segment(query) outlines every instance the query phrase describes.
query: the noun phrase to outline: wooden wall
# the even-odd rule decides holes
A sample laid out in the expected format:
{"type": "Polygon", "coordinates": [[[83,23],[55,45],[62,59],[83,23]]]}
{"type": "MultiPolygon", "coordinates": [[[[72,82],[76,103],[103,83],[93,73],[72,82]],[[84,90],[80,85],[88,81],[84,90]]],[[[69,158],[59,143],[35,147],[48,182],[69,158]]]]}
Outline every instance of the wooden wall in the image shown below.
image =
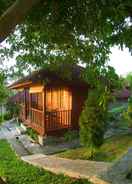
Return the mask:
{"type": "Polygon", "coordinates": [[[72,108],[72,90],[71,92],[70,88],[66,87],[47,87],[46,90],[46,110],[50,110],[48,111],[55,110],[71,110],[72,108]]]}
{"type": "Polygon", "coordinates": [[[79,118],[84,105],[85,101],[87,97],[88,92],[88,88],[81,87],[79,88],[74,87],[72,90],[73,97],[72,104],[73,109],[72,110],[72,128],[75,129],[79,129],[79,118]]]}
{"type": "Polygon", "coordinates": [[[46,125],[47,131],[52,131],[65,128],[70,128],[71,126],[71,122],[72,104],[72,92],[70,88],[66,87],[47,87],[46,90],[46,125]]]}
{"type": "Polygon", "coordinates": [[[44,91],[34,93],[34,90],[29,96],[29,89],[25,89],[25,105],[23,105],[24,100],[23,99],[23,92],[21,92],[19,103],[21,103],[23,107],[22,119],[23,121],[26,116],[27,124],[29,125],[41,134],[47,133],[46,134],[60,130],[67,129],[78,129],[79,127],[79,118],[86,98],[88,93],[88,89],[83,87],[63,86],[45,86],[47,87],[42,90],[44,91]],[[23,113],[26,112],[25,114],[23,113]]]}

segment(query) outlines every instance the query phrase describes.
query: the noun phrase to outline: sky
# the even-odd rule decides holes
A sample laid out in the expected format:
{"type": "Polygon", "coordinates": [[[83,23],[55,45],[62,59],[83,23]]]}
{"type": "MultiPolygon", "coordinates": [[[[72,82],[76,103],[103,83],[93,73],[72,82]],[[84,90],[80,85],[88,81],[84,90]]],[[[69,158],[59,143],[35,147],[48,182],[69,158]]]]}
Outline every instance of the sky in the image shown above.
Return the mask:
{"type": "Polygon", "coordinates": [[[124,49],[123,51],[119,50],[118,47],[115,47],[111,49],[111,53],[112,52],[110,56],[110,61],[108,63],[115,68],[117,74],[122,76],[126,76],[128,73],[132,72],[132,57],[129,52],[128,49],[124,49]]]}

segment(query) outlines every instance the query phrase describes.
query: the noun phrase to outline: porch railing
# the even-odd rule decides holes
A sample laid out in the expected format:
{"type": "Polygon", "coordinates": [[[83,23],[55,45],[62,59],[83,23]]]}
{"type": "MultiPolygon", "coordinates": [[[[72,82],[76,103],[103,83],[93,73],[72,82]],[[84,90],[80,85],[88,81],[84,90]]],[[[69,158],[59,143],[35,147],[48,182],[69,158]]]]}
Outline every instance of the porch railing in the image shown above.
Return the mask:
{"type": "Polygon", "coordinates": [[[48,111],[47,110],[45,119],[46,121],[46,130],[48,131],[60,129],[65,128],[70,128],[71,126],[71,110],[62,110],[58,111],[54,110],[56,111],[48,111]]]}
{"type": "MultiPolygon", "coordinates": [[[[26,122],[28,122],[29,126],[33,127],[37,130],[41,130],[40,131],[46,126],[46,131],[53,131],[61,129],[70,128],[71,126],[71,121],[72,111],[70,110],[62,110],[46,111],[45,118],[45,126],[44,123],[44,116],[43,111],[37,109],[31,108],[29,110],[29,115],[27,117],[26,122]]],[[[25,106],[21,106],[20,120],[25,121],[25,106]]]]}
{"type": "Polygon", "coordinates": [[[43,119],[43,112],[42,111],[37,109],[31,108],[30,111],[30,119],[31,123],[35,124],[40,127],[43,127],[43,122],[44,124],[43,119]]]}

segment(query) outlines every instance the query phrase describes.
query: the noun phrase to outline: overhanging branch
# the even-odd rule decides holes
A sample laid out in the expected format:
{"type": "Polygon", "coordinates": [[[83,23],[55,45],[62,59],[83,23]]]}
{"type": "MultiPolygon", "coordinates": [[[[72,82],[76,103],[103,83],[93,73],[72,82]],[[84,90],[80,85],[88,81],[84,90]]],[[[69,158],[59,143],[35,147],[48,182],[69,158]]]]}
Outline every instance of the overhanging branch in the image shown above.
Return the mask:
{"type": "Polygon", "coordinates": [[[9,36],[10,33],[13,32],[17,24],[20,24],[23,20],[24,18],[34,5],[40,2],[40,0],[16,0],[16,1],[12,6],[8,8],[0,18],[0,43],[8,36],[9,36]]]}

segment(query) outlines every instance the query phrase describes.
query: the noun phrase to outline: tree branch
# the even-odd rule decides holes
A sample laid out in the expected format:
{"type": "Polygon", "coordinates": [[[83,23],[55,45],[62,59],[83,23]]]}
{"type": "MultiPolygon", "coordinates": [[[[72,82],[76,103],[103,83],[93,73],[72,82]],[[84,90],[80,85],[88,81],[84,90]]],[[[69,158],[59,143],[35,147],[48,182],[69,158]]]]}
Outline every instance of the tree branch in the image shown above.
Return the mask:
{"type": "Polygon", "coordinates": [[[0,44],[8,35],[9,37],[9,34],[13,32],[17,24],[20,24],[23,20],[24,18],[34,5],[40,2],[40,0],[16,0],[16,1],[12,6],[8,8],[0,18],[0,44]]]}

